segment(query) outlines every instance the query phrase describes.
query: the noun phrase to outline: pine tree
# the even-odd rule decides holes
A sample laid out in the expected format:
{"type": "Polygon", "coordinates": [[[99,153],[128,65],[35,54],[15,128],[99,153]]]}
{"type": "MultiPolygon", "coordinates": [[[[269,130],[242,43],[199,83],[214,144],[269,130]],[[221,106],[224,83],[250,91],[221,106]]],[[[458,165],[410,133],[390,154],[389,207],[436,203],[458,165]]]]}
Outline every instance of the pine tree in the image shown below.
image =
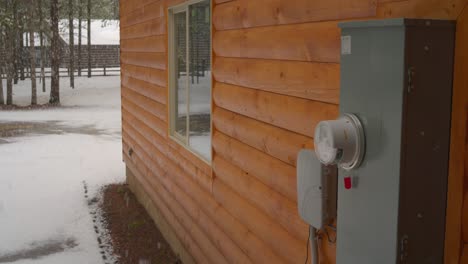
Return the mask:
{"type": "Polygon", "coordinates": [[[91,78],[91,0],[88,0],[87,11],[87,39],[88,47],[87,45],[88,53],[88,78],[91,78]]]}
{"type": "Polygon", "coordinates": [[[36,75],[36,57],[34,31],[34,15],[35,11],[34,9],[34,5],[30,4],[29,7],[28,23],[29,33],[29,39],[30,59],[30,63],[31,91],[31,105],[36,105],[37,103],[37,96],[36,75]]]}
{"type": "MultiPolygon", "coordinates": [[[[7,5],[8,3],[6,1],[0,4],[0,52],[3,52],[3,55],[6,55],[5,47],[6,31],[6,24],[8,19],[7,14],[7,5]]],[[[5,102],[4,95],[3,79],[5,71],[5,67],[6,63],[5,60],[0,60],[0,105],[4,105],[5,102]]]]}
{"type": "Polygon", "coordinates": [[[45,62],[44,33],[44,21],[42,9],[43,9],[43,4],[42,0],[37,0],[38,5],[39,23],[40,28],[39,33],[40,41],[41,67],[41,72],[42,92],[46,92],[45,71],[45,62]]]}
{"type": "Polygon", "coordinates": [[[78,76],[81,76],[81,69],[82,43],[82,25],[83,9],[83,5],[82,0],[77,0],[79,1],[78,4],[78,76]]]}
{"type": "Polygon", "coordinates": [[[59,16],[58,12],[59,8],[58,4],[58,0],[51,0],[50,12],[52,37],[51,44],[51,62],[52,66],[51,81],[51,90],[49,103],[54,104],[59,104],[60,102],[59,72],[60,56],[59,30],[58,25],[59,16]]]}
{"type": "Polygon", "coordinates": [[[23,81],[24,79],[25,81],[25,75],[24,54],[24,23],[23,19],[22,14],[21,12],[18,12],[19,17],[20,17],[19,21],[21,21],[18,25],[18,29],[17,34],[19,37],[19,41],[17,41],[17,46],[16,44],[17,49],[18,59],[17,67],[19,67],[20,74],[19,79],[23,81]]]}
{"type": "MultiPolygon", "coordinates": [[[[3,82],[4,64],[4,60],[0,60],[0,105],[4,105],[4,95],[3,82]]],[[[4,40],[5,42],[5,36],[4,31],[5,29],[3,25],[2,21],[0,21],[0,51],[4,51],[5,49],[4,40]]],[[[1,14],[3,18],[3,14],[1,14]]]]}
{"type": "Polygon", "coordinates": [[[12,91],[13,93],[13,82],[16,77],[15,62],[16,58],[16,54],[14,53],[16,49],[16,38],[17,34],[16,29],[16,10],[17,6],[15,0],[7,0],[6,3],[7,8],[6,9],[8,13],[7,16],[8,21],[6,24],[5,32],[6,38],[5,36],[6,55],[6,59],[7,91],[7,95],[6,104],[10,106],[13,102],[12,91]]]}
{"type": "Polygon", "coordinates": [[[69,0],[68,4],[69,16],[69,62],[70,82],[70,87],[74,89],[74,37],[74,19],[73,15],[74,13],[74,9],[73,0],[69,0]]]}

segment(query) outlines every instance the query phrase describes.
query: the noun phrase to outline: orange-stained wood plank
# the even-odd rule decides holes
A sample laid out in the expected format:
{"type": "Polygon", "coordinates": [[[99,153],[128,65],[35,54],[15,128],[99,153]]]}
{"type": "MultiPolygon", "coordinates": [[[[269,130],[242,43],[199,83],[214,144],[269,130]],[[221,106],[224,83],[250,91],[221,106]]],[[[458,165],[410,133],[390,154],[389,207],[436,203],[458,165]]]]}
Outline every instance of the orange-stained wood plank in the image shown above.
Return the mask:
{"type": "Polygon", "coordinates": [[[370,17],[375,15],[375,1],[365,0],[316,0],[312,1],[308,0],[265,0],[261,1],[243,0],[236,0],[216,7],[213,16],[213,20],[216,30],[220,30],[266,26],[330,20],[336,20],[365,17],[370,17]]]}
{"type": "Polygon", "coordinates": [[[152,19],[155,19],[160,17],[164,17],[165,11],[164,5],[163,1],[157,1],[149,4],[141,8],[138,8],[129,13],[122,16],[120,20],[121,28],[123,28],[140,23],[146,22],[152,19]]]}
{"type": "MultiPolygon", "coordinates": [[[[226,236],[224,232],[216,225],[214,221],[201,211],[200,205],[190,198],[188,194],[174,183],[169,175],[156,165],[157,166],[151,166],[148,175],[149,181],[152,182],[156,189],[163,197],[172,196],[178,204],[175,204],[175,207],[180,207],[191,217],[186,217],[186,220],[181,220],[181,222],[189,221],[202,229],[213,245],[224,255],[223,257],[218,254],[213,256],[215,258],[213,263],[223,262],[225,257],[226,256],[233,260],[239,261],[239,263],[251,263],[247,256],[236,246],[230,238],[226,236]]],[[[139,156],[146,156],[144,152],[140,152],[131,160],[139,159],[139,156]]],[[[184,212],[179,212],[178,215],[184,214],[184,212]]],[[[213,246],[210,246],[213,252],[213,246]]]]}
{"type": "Polygon", "coordinates": [[[191,230],[186,230],[180,222],[180,216],[179,218],[170,210],[174,210],[174,208],[171,208],[171,204],[166,202],[172,198],[170,197],[163,197],[155,191],[155,188],[147,181],[147,177],[142,175],[148,175],[148,169],[144,167],[143,162],[136,164],[132,164],[132,159],[125,155],[126,164],[140,183],[146,194],[150,196],[152,201],[153,201],[162,214],[166,221],[170,223],[172,228],[175,230],[177,236],[184,246],[185,248],[198,263],[210,263],[207,257],[203,254],[203,250],[201,250],[200,245],[196,239],[196,237],[192,237],[194,232],[191,230]]]}
{"type": "Polygon", "coordinates": [[[262,240],[270,246],[275,252],[286,260],[291,263],[300,263],[305,260],[307,250],[306,241],[302,242],[293,237],[276,222],[268,217],[259,210],[251,205],[242,197],[237,194],[231,189],[216,178],[213,183],[213,194],[216,200],[221,204],[235,217],[241,222],[246,225],[249,230],[254,230],[262,240]]]}
{"type": "Polygon", "coordinates": [[[120,0],[120,9],[122,14],[124,15],[132,13],[134,10],[144,8],[144,6],[145,6],[152,3],[160,1],[161,0],[120,0]]]}
{"type": "Polygon", "coordinates": [[[143,67],[132,65],[122,63],[122,75],[124,75],[145,81],[159,86],[166,87],[167,83],[167,71],[163,70],[153,69],[154,68],[143,67]]]}
{"type": "Polygon", "coordinates": [[[166,52],[166,40],[164,34],[159,36],[152,36],[144,37],[129,39],[122,39],[120,44],[121,52],[145,52],[162,53],[166,52]]]}
{"type": "Polygon", "coordinates": [[[199,160],[193,160],[184,155],[185,152],[174,149],[173,146],[169,146],[167,154],[167,157],[173,161],[173,162],[194,179],[197,183],[199,185],[204,188],[207,192],[212,193],[212,182],[211,167],[209,173],[205,173],[199,166],[199,160]]]}
{"type": "MultiPolygon", "coordinates": [[[[467,247],[468,241],[468,128],[467,129],[465,140],[466,140],[465,147],[465,164],[464,175],[465,173],[464,182],[464,190],[465,196],[463,204],[463,218],[462,222],[463,240],[464,244],[465,242],[465,247],[467,247]]],[[[468,127],[468,114],[467,113],[467,128],[468,127]]],[[[467,111],[468,113],[468,105],[467,107],[467,111]]]]}
{"type": "Polygon", "coordinates": [[[145,139],[153,145],[159,152],[163,153],[167,153],[168,147],[164,139],[147,126],[141,121],[136,117],[125,111],[125,119],[122,123],[123,130],[129,132],[127,133],[133,132],[134,135],[136,130],[143,134],[143,133],[148,136],[145,139]]]}
{"type": "Polygon", "coordinates": [[[122,41],[124,39],[128,39],[144,37],[153,36],[157,36],[166,34],[166,21],[164,17],[153,19],[152,20],[145,22],[126,27],[122,27],[120,32],[122,41]]]}
{"type": "Polygon", "coordinates": [[[213,89],[213,97],[216,105],[231,111],[292,131],[309,137],[313,137],[315,127],[319,121],[334,119],[338,117],[338,107],[335,105],[282,95],[216,82],[213,89]]]}
{"type": "Polygon", "coordinates": [[[464,200],[463,205],[463,207],[462,212],[463,210],[462,219],[462,223],[463,241],[464,243],[468,243],[468,191],[465,190],[464,200]]]}
{"type": "Polygon", "coordinates": [[[180,4],[186,1],[189,1],[187,0],[164,0],[165,2],[164,1],[165,7],[166,9],[180,4]]]}
{"type": "Polygon", "coordinates": [[[125,74],[121,76],[121,80],[122,86],[126,87],[136,92],[149,98],[162,104],[167,104],[167,89],[164,87],[158,86],[148,82],[130,77],[125,74]]]}
{"type": "Polygon", "coordinates": [[[465,147],[467,141],[468,115],[468,75],[466,74],[468,71],[468,41],[468,8],[465,8],[457,23],[454,75],[454,80],[452,106],[452,114],[451,137],[449,167],[449,172],[447,202],[447,207],[445,247],[445,264],[458,264],[460,259],[461,246],[463,241],[462,234],[462,229],[468,228],[468,226],[462,226],[463,201],[465,192],[464,187],[464,182],[465,170],[464,165],[465,161],[468,157],[465,147]]]}
{"type": "Polygon", "coordinates": [[[408,0],[377,0],[378,4],[382,3],[393,2],[406,1],[410,1],[408,0]]]}
{"type": "Polygon", "coordinates": [[[213,71],[215,81],[241,86],[292,96],[335,104],[339,104],[340,72],[340,68],[339,64],[331,63],[318,63],[254,59],[232,58],[227,58],[217,57],[214,62],[213,71]]]}
{"type": "Polygon", "coordinates": [[[285,163],[266,154],[225,135],[218,131],[214,131],[213,142],[212,142],[215,153],[240,168],[268,186],[280,193],[295,203],[297,199],[296,184],[296,171],[294,167],[285,163]]]}
{"type": "Polygon", "coordinates": [[[212,185],[211,173],[207,174],[204,173],[178,152],[169,147],[166,140],[155,133],[151,133],[151,129],[138,119],[130,114],[126,113],[127,117],[123,122],[123,130],[132,135],[137,135],[141,134],[144,135],[144,140],[152,144],[150,147],[147,143],[144,146],[158,151],[150,151],[148,155],[155,159],[160,159],[160,157],[165,156],[172,161],[175,165],[180,167],[187,175],[191,176],[193,180],[207,192],[211,193],[212,185]]]}
{"type": "Polygon", "coordinates": [[[312,23],[293,25],[276,26],[215,32],[213,39],[213,46],[216,56],[229,57],[256,58],[321,62],[339,62],[340,58],[340,31],[336,22],[322,22],[320,23],[312,23]]]}
{"type": "Polygon", "coordinates": [[[313,148],[313,139],[287,130],[276,127],[266,123],[255,120],[239,114],[234,113],[219,107],[215,107],[213,113],[213,124],[215,128],[223,133],[263,152],[281,160],[293,166],[296,166],[297,154],[301,149],[306,148],[310,149],[313,148]]]}
{"type": "Polygon", "coordinates": [[[124,97],[122,99],[122,110],[124,115],[127,112],[133,116],[136,117],[157,133],[162,137],[166,137],[167,123],[166,123],[149,112],[148,112],[131,101],[124,97]]]}
{"type": "Polygon", "coordinates": [[[212,171],[211,165],[204,161],[198,156],[194,154],[183,146],[178,143],[172,139],[171,139],[167,141],[172,150],[178,153],[186,159],[188,160],[195,166],[205,174],[207,175],[211,175],[211,169],[212,171]]]}
{"type": "MultiPolygon", "coordinates": [[[[143,164],[148,164],[148,160],[149,158],[143,151],[135,151],[133,155],[129,158],[133,161],[140,159],[144,162],[136,162],[141,167],[145,167],[146,175],[144,175],[153,188],[163,199],[182,225],[191,235],[199,245],[204,255],[208,257],[211,263],[228,263],[226,259],[216,247],[212,240],[209,239],[209,235],[213,235],[214,230],[212,228],[209,233],[208,230],[201,230],[201,227],[198,222],[199,213],[194,211],[198,211],[199,209],[197,205],[193,204],[187,204],[181,205],[177,200],[174,193],[167,190],[160,181],[164,179],[163,172],[154,167],[149,167],[143,164]],[[192,205],[191,209],[188,205],[192,205]],[[193,215],[188,214],[193,212],[193,215]],[[197,217],[194,219],[191,217],[197,217]]],[[[134,146],[135,150],[140,147],[134,146]]],[[[224,241],[228,244],[228,239],[224,241]]]]}
{"type": "Polygon", "coordinates": [[[134,91],[123,86],[122,89],[122,96],[123,96],[134,103],[135,104],[140,106],[148,112],[152,114],[157,117],[163,121],[167,121],[166,118],[167,118],[166,111],[166,106],[153,100],[146,97],[134,91]]]}
{"type": "Polygon", "coordinates": [[[464,244],[463,247],[462,251],[462,255],[461,259],[460,264],[467,264],[468,262],[468,244],[464,244]]]}
{"type": "Polygon", "coordinates": [[[217,178],[251,203],[268,215],[273,221],[277,222],[292,235],[304,243],[308,238],[308,226],[299,216],[296,204],[291,201],[284,196],[269,187],[254,177],[243,171],[218,155],[215,155],[213,162],[213,168],[217,178]]]}
{"type": "MultiPolygon", "coordinates": [[[[156,155],[159,157],[152,162],[148,161],[145,164],[152,167],[157,163],[166,173],[170,172],[171,179],[197,202],[206,213],[220,225],[220,226],[236,243],[255,263],[261,263],[266,261],[268,263],[286,263],[280,258],[256,236],[254,230],[248,230],[213,199],[213,197],[201,189],[199,185],[195,183],[191,177],[184,173],[176,166],[162,155],[156,155]]],[[[132,138],[137,139],[145,135],[139,135],[135,134],[131,135],[126,135],[125,129],[123,133],[124,138],[128,139],[131,143],[130,147],[136,144],[132,138]]],[[[129,150],[124,149],[126,153],[129,150]]],[[[156,167],[151,170],[157,170],[156,167]]]]}
{"type": "Polygon", "coordinates": [[[406,17],[417,18],[440,19],[446,19],[455,20],[459,16],[467,2],[466,0],[409,0],[407,1],[398,1],[382,3],[378,3],[377,14],[377,18],[385,18],[406,17]]]}
{"type": "Polygon", "coordinates": [[[167,62],[166,59],[166,53],[162,52],[121,52],[121,62],[125,64],[144,67],[152,68],[161,70],[165,70],[167,62]]]}

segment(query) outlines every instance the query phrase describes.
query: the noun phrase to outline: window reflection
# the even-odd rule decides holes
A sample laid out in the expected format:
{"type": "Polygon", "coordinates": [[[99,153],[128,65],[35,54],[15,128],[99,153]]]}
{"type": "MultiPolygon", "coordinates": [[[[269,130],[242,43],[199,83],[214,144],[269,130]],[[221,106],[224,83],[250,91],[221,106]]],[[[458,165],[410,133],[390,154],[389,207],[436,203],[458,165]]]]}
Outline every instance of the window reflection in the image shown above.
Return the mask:
{"type": "Polygon", "coordinates": [[[190,89],[189,102],[190,115],[189,120],[189,146],[207,158],[211,158],[211,139],[210,134],[211,114],[211,46],[210,15],[210,1],[208,0],[189,6],[189,52],[190,72],[189,85],[190,89]]]}
{"type": "Polygon", "coordinates": [[[176,118],[175,123],[175,132],[178,133],[182,140],[186,140],[187,126],[187,83],[188,79],[187,70],[187,51],[186,46],[187,26],[186,20],[187,16],[186,12],[181,12],[174,15],[174,36],[175,60],[176,88],[175,97],[177,104],[175,104],[175,114],[176,118]]]}

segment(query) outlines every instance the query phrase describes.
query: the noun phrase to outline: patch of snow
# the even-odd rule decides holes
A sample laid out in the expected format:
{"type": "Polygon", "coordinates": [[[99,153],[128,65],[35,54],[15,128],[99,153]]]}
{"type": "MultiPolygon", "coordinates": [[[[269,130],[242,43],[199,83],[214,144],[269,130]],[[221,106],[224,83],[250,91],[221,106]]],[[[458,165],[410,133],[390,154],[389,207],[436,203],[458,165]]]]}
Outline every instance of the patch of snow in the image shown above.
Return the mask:
{"type": "MultiPolygon", "coordinates": [[[[55,109],[32,111],[0,111],[0,122],[34,122],[57,121],[62,125],[71,127],[92,126],[101,130],[96,134],[83,134],[70,132],[65,134],[39,135],[31,134],[25,137],[7,138],[12,143],[0,144],[0,167],[2,171],[0,178],[0,256],[29,249],[32,243],[51,240],[72,238],[78,243],[76,247],[34,260],[26,259],[15,262],[20,264],[31,263],[103,263],[88,203],[98,192],[99,188],[106,184],[125,181],[125,168],[122,162],[120,100],[120,76],[110,77],[77,78],[77,86],[73,91],[68,84],[68,78],[61,78],[62,105],[69,107],[55,109]],[[83,188],[84,181],[87,185],[88,192],[85,198],[83,188]]],[[[15,86],[15,103],[26,104],[30,101],[30,88],[25,80],[23,85],[15,86]]],[[[48,93],[38,92],[41,103],[48,100],[48,93]]]]}
{"type": "MultiPolygon", "coordinates": [[[[61,77],[60,82],[61,104],[67,106],[94,106],[99,107],[106,106],[110,106],[114,108],[120,108],[120,89],[117,91],[114,90],[120,87],[120,76],[96,76],[91,78],[75,76],[75,89],[71,89],[68,77],[61,77]]],[[[13,103],[21,106],[30,105],[31,97],[31,82],[29,78],[13,86],[13,103]]],[[[48,102],[50,95],[50,78],[46,78],[46,92],[42,92],[42,84],[37,78],[37,88],[38,104],[43,104],[48,102]]],[[[4,98],[6,98],[6,80],[3,80],[4,90],[4,98]]]]}

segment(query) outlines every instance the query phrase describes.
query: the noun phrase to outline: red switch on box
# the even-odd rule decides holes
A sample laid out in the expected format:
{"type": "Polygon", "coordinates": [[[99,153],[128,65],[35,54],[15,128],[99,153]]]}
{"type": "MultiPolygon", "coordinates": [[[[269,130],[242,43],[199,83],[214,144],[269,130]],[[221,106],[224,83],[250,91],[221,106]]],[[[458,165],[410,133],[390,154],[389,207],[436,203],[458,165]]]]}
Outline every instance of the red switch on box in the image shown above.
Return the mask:
{"type": "Polygon", "coordinates": [[[352,187],[352,177],[349,176],[344,178],[344,183],[345,189],[351,189],[352,187]]]}

